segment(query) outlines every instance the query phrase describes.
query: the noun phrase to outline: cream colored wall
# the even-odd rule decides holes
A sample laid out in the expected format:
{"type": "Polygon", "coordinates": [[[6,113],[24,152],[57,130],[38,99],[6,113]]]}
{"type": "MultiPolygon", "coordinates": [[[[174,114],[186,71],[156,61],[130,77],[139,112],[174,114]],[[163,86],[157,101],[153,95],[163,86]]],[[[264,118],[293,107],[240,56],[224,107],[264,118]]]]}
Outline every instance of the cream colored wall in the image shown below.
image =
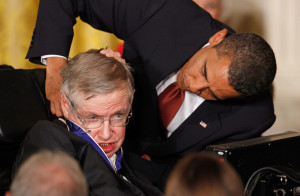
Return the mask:
{"type": "Polygon", "coordinates": [[[251,31],[264,37],[272,47],[276,56],[278,68],[276,77],[274,81],[274,103],[277,119],[275,123],[264,135],[266,135],[288,131],[296,131],[300,132],[300,52],[299,48],[300,42],[300,0],[223,0],[224,6],[223,21],[231,26],[236,30],[240,32],[251,31]]]}

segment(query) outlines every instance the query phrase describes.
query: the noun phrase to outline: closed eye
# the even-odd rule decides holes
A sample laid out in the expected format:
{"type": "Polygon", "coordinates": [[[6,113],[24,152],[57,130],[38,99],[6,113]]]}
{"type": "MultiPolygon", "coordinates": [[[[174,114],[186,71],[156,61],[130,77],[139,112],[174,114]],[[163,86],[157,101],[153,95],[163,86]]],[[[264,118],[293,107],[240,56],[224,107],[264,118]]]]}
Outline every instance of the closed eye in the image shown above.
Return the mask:
{"type": "MultiPolygon", "coordinates": [[[[207,61],[205,61],[203,68],[203,74],[208,84],[207,73],[207,61]]],[[[215,95],[213,91],[209,88],[209,92],[210,91],[212,96],[217,100],[220,100],[220,98],[215,95]]]]}
{"type": "Polygon", "coordinates": [[[203,70],[203,74],[207,82],[207,61],[204,62],[203,70]]]}

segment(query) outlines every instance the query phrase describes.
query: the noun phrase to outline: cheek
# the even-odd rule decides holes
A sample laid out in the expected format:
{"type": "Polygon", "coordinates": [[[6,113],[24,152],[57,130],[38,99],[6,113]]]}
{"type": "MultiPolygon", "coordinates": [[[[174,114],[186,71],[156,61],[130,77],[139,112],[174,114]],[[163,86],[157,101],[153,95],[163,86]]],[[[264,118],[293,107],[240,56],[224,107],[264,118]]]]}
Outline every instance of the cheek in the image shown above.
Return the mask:
{"type": "Polygon", "coordinates": [[[124,141],[125,137],[125,128],[117,130],[114,132],[114,137],[113,137],[116,141],[117,142],[115,148],[116,151],[121,147],[124,141]]]}
{"type": "MultiPolygon", "coordinates": [[[[98,132],[98,131],[93,130],[89,130],[90,132],[89,133],[90,137],[91,136],[94,140],[96,136],[98,132]]],[[[87,130],[87,131],[88,131],[88,130],[87,130]]]]}
{"type": "Polygon", "coordinates": [[[194,66],[189,67],[189,69],[187,69],[186,74],[188,76],[191,78],[195,79],[199,78],[202,74],[200,74],[201,71],[201,67],[199,66],[194,65],[194,66]]]}
{"type": "Polygon", "coordinates": [[[125,138],[125,127],[116,127],[116,129],[114,131],[115,138],[122,143],[123,143],[123,142],[125,138]]]}

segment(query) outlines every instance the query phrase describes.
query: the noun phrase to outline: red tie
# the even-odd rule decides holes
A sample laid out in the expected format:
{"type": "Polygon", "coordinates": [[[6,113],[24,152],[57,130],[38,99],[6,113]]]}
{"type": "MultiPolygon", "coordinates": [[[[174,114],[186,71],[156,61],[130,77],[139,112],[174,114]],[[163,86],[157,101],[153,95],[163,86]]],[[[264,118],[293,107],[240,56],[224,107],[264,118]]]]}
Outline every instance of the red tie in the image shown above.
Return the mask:
{"type": "Polygon", "coordinates": [[[175,82],[171,84],[158,96],[158,100],[161,118],[164,126],[166,128],[172,120],[175,115],[179,109],[184,99],[184,93],[179,87],[177,84],[177,82],[175,82]]]}

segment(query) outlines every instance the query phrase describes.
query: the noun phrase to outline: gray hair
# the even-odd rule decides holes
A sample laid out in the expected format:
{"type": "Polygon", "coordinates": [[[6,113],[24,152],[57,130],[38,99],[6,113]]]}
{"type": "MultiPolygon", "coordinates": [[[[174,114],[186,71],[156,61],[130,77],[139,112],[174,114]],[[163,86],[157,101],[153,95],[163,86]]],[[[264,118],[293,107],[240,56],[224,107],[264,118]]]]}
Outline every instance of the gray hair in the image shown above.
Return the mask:
{"type": "Polygon", "coordinates": [[[132,74],[131,75],[132,68],[125,63],[120,62],[112,57],[106,57],[105,55],[101,54],[99,50],[92,49],[85,52],[80,53],[70,60],[67,64],[62,70],[61,75],[63,78],[61,92],[65,94],[75,105],[78,104],[76,99],[77,93],[82,93],[90,97],[101,94],[105,94],[110,93],[116,90],[127,88],[128,90],[128,94],[129,102],[131,102],[133,98],[134,90],[134,82],[132,74]]]}
{"type": "Polygon", "coordinates": [[[17,173],[11,185],[10,190],[12,196],[88,196],[88,186],[86,180],[78,163],[71,157],[65,153],[61,151],[55,151],[43,150],[33,155],[22,164],[17,173]]]}

